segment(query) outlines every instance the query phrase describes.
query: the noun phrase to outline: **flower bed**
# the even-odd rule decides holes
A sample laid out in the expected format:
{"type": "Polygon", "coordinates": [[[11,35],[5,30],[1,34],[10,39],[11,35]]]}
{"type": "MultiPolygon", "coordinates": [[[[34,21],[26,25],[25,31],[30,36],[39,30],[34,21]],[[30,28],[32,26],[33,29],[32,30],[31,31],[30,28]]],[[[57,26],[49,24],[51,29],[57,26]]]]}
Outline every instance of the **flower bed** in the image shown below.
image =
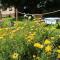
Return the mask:
{"type": "Polygon", "coordinates": [[[23,21],[24,22],[17,21],[19,22],[14,22],[14,26],[13,27],[9,27],[5,28],[7,27],[3,28],[0,28],[0,60],[53,60],[60,59],[60,29],[58,29],[56,28],[57,24],[55,25],[47,25],[44,23],[40,23],[37,21],[25,21],[27,22],[23,21]]]}

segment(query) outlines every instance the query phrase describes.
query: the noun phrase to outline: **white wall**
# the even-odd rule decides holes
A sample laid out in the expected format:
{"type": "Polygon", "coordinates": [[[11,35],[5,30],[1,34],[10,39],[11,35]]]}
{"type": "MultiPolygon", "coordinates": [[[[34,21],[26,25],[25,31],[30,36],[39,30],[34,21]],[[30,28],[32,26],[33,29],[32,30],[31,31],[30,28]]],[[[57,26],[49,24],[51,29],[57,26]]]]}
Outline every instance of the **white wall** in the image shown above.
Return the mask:
{"type": "Polygon", "coordinates": [[[15,14],[15,8],[14,7],[10,7],[12,8],[12,12],[11,10],[10,12],[8,7],[4,12],[2,8],[1,11],[2,16],[7,16],[13,14],[15,14]]]}

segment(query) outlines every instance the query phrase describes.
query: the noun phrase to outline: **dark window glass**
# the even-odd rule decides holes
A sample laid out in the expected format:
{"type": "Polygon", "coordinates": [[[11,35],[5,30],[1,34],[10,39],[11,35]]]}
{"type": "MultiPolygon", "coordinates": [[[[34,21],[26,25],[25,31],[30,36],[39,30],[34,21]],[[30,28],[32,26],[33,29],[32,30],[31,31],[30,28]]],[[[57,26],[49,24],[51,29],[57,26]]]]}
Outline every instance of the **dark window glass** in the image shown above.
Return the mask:
{"type": "Polygon", "coordinates": [[[4,11],[5,11],[8,9],[6,8],[1,9],[4,11]]]}
{"type": "Polygon", "coordinates": [[[9,11],[12,11],[12,8],[10,6],[9,11]]]}

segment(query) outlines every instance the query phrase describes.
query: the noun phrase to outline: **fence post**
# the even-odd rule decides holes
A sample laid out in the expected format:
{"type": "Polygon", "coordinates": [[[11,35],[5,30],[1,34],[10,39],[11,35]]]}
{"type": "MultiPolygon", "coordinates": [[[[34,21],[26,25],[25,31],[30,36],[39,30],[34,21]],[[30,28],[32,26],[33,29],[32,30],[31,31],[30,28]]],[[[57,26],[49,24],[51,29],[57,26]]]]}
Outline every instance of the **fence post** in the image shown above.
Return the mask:
{"type": "Polygon", "coordinates": [[[1,9],[0,11],[0,20],[1,18],[1,9]]]}
{"type": "Polygon", "coordinates": [[[16,22],[18,19],[18,9],[17,8],[15,9],[16,15],[16,22]]]}

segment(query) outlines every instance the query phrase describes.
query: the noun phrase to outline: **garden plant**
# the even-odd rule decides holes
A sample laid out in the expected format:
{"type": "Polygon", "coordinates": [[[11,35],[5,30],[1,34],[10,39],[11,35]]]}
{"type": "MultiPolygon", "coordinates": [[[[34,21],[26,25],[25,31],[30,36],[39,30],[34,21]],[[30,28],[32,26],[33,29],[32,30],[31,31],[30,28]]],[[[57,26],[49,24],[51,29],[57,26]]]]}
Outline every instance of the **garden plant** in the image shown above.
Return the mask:
{"type": "Polygon", "coordinates": [[[8,22],[4,21],[2,24],[2,27],[0,29],[0,60],[59,60],[60,58],[60,29],[57,29],[57,24],[53,25],[48,25],[43,22],[40,23],[40,22],[34,19],[35,20],[29,21],[14,21],[14,26],[9,26],[10,21],[8,22]],[[7,23],[4,23],[5,22],[7,23]]]}

